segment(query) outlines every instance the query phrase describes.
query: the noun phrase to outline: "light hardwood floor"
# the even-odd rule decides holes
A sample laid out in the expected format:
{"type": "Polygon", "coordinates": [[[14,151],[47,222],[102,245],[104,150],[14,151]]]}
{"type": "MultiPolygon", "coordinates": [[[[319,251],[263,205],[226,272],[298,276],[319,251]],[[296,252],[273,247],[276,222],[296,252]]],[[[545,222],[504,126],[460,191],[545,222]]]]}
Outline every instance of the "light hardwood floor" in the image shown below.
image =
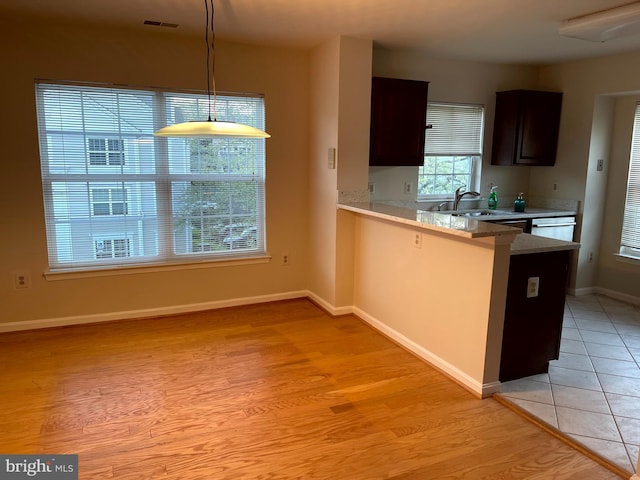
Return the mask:
{"type": "Polygon", "coordinates": [[[333,318],[307,300],[295,300],[186,315],[0,335],[0,453],[78,453],[81,479],[115,478],[120,479],[170,478],[175,479],[396,479],[611,479],[619,477],[494,400],[480,400],[420,360],[389,341],[354,316],[333,318]]]}

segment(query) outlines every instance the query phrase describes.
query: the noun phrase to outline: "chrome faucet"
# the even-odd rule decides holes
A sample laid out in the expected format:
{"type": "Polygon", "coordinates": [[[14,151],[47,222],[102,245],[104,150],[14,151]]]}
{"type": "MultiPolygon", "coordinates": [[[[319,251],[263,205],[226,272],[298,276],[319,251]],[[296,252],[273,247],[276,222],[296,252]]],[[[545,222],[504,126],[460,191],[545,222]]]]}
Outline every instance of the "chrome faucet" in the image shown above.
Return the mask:
{"type": "Polygon", "coordinates": [[[466,186],[462,186],[457,189],[456,190],[454,194],[453,210],[457,211],[458,209],[459,203],[462,198],[467,195],[470,195],[476,197],[482,195],[478,192],[473,191],[461,192],[466,186]]]}

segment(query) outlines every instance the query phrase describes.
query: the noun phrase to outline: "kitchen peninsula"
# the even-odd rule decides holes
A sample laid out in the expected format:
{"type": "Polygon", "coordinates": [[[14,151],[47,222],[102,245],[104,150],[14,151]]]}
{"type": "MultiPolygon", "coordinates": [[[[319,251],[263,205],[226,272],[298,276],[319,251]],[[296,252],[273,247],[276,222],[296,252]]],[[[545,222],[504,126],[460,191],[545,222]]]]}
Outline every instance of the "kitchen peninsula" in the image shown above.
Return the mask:
{"type": "Polygon", "coordinates": [[[511,255],[570,250],[579,247],[576,243],[547,239],[539,239],[521,233],[520,229],[479,221],[473,218],[393,206],[381,203],[343,203],[338,205],[339,215],[353,224],[354,235],[354,297],[355,313],[381,332],[428,362],[480,397],[489,396],[500,389],[499,381],[503,331],[511,255]]]}

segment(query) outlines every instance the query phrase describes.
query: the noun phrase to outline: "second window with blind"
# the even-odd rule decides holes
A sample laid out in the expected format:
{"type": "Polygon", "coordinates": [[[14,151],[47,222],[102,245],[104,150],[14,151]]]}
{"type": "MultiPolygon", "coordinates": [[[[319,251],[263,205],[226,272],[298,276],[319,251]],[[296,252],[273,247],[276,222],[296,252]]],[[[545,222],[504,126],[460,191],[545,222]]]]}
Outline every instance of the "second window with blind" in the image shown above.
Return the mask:
{"type": "Polygon", "coordinates": [[[433,126],[426,131],[424,165],[418,169],[418,200],[437,200],[450,198],[457,188],[463,187],[467,190],[479,191],[482,160],[482,152],[484,117],[484,105],[477,105],[430,102],[427,109],[427,123],[433,126]]]}

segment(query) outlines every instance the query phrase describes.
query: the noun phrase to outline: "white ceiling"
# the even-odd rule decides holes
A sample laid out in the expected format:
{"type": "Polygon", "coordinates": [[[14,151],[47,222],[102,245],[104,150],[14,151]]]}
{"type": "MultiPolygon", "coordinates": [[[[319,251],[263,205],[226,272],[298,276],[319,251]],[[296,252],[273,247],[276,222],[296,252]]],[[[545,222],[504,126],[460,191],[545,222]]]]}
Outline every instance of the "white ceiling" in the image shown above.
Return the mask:
{"type": "MultiPolygon", "coordinates": [[[[215,32],[218,39],[278,46],[290,46],[309,49],[336,35],[344,35],[373,40],[376,46],[392,49],[408,49],[418,51],[430,56],[489,62],[530,64],[537,65],[640,50],[640,34],[604,43],[594,43],[560,36],[556,31],[562,20],[628,4],[630,0],[230,0],[215,0],[215,32]]],[[[5,22],[14,14],[46,16],[50,21],[67,21],[105,24],[127,28],[146,29],[159,28],[168,35],[204,35],[204,0],[0,0],[0,13],[5,22]],[[178,29],[144,26],[144,19],[179,24],[178,29]]]]}

